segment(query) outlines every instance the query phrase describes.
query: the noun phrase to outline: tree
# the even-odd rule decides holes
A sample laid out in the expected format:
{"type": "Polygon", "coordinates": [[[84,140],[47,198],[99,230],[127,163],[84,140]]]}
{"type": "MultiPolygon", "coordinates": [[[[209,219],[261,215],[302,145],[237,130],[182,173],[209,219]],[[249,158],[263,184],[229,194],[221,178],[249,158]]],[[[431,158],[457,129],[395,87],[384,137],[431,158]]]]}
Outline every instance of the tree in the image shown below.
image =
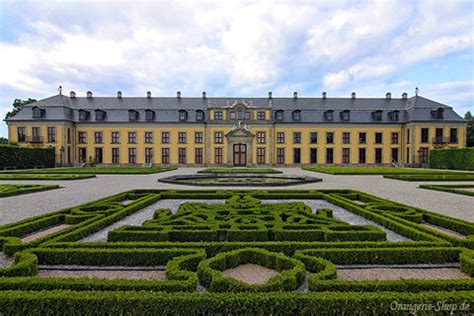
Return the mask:
{"type": "Polygon", "coordinates": [[[465,115],[465,117],[464,118],[468,120],[467,133],[467,147],[474,147],[474,118],[469,110],[465,115]]]}
{"type": "Polygon", "coordinates": [[[0,144],[9,144],[9,140],[8,139],[4,137],[0,137],[0,144]]]}
{"type": "Polygon", "coordinates": [[[6,119],[7,119],[14,116],[15,115],[24,107],[22,106],[38,101],[35,99],[29,98],[26,100],[16,99],[14,100],[12,105],[13,107],[12,111],[7,112],[5,118],[6,119]]]}

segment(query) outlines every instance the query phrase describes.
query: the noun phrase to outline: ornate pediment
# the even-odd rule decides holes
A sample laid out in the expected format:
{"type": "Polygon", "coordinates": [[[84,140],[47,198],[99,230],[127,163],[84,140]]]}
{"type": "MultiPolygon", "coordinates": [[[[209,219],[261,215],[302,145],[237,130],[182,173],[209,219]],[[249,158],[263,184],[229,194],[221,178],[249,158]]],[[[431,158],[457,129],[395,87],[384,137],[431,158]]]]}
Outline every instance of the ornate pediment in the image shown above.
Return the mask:
{"type": "Polygon", "coordinates": [[[233,125],[232,130],[225,135],[228,137],[251,137],[255,136],[250,132],[250,127],[246,124],[239,121],[238,124],[233,125]]]}

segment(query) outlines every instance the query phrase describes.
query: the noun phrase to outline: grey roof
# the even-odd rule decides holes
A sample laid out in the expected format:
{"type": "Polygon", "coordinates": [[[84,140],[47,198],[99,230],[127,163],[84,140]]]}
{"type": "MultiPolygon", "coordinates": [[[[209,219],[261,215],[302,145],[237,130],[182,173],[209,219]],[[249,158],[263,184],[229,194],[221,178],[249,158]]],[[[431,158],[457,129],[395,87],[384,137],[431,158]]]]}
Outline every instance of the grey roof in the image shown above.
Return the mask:
{"type": "Polygon", "coordinates": [[[405,99],[395,98],[388,99],[384,98],[296,98],[255,98],[235,97],[217,98],[209,97],[205,99],[201,98],[154,97],[150,98],[142,97],[95,97],[91,98],[83,97],[72,98],[62,95],[56,95],[27,105],[17,114],[6,121],[61,120],[79,122],[79,109],[90,112],[89,120],[80,122],[95,122],[94,110],[102,110],[106,112],[105,122],[129,122],[128,110],[135,110],[139,112],[138,122],[145,122],[145,110],[150,109],[156,112],[154,122],[174,123],[179,121],[179,109],[188,111],[188,122],[196,122],[196,111],[201,110],[206,113],[206,121],[210,120],[207,114],[209,108],[227,108],[239,102],[244,102],[250,107],[272,109],[274,119],[274,112],[282,109],[284,118],[283,123],[331,123],[325,120],[324,113],[329,110],[334,110],[334,119],[332,123],[403,123],[413,121],[467,122],[449,106],[418,96],[405,99]],[[32,107],[38,107],[45,110],[45,116],[40,119],[32,119],[32,107]],[[439,108],[444,108],[444,120],[434,120],[430,112],[439,108]],[[350,110],[350,122],[342,121],[339,113],[345,110],[350,110]],[[301,110],[301,121],[294,122],[291,114],[294,110],[301,110]],[[400,112],[398,122],[390,121],[389,113],[396,110],[400,112]],[[382,121],[374,121],[371,113],[378,110],[382,111],[382,121]]]}

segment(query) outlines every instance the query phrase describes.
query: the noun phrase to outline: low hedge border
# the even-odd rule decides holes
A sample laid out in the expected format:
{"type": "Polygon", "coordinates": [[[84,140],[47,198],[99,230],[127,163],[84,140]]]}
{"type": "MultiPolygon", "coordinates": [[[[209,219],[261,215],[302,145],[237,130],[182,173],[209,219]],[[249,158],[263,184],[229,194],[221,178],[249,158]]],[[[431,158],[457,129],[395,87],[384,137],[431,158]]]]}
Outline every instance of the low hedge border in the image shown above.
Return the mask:
{"type": "Polygon", "coordinates": [[[0,181],[13,180],[30,180],[53,181],[65,181],[80,180],[93,178],[97,177],[94,175],[86,175],[88,174],[80,175],[59,175],[53,174],[49,175],[27,174],[2,174],[0,171],[0,181]]]}
{"type": "Polygon", "coordinates": [[[14,255],[14,262],[12,266],[6,268],[0,269],[0,277],[5,277],[26,276],[32,276],[36,275],[38,266],[38,261],[37,256],[29,252],[19,252],[14,255]]]}
{"type": "Polygon", "coordinates": [[[277,170],[269,168],[208,168],[206,169],[200,170],[196,173],[215,173],[230,174],[238,173],[249,174],[280,174],[284,172],[277,170]]]}
{"type": "Polygon", "coordinates": [[[23,185],[17,185],[3,184],[1,185],[0,186],[0,198],[25,194],[43,191],[55,189],[59,189],[61,187],[58,185],[27,185],[21,184],[23,185]],[[2,192],[2,189],[8,188],[7,187],[12,189],[10,190],[6,190],[2,192]]]}
{"type": "MultiPolygon", "coordinates": [[[[464,188],[474,188],[474,185],[419,185],[420,188],[434,190],[452,193],[466,195],[470,196],[474,196],[474,192],[470,191],[462,190],[464,188]]],[[[474,176],[473,179],[471,180],[474,180],[474,176]]]]}
{"type": "Polygon", "coordinates": [[[470,173],[465,174],[447,175],[439,175],[437,174],[429,175],[385,175],[382,177],[389,179],[405,181],[419,182],[426,181],[474,181],[474,174],[470,173]]]}
{"type": "Polygon", "coordinates": [[[270,252],[262,249],[254,248],[246,248],[233,251],[221,253],[209,259],[202,261],[198,266],[198,276],[201,284],[205,286],[210,292],[243,292],[247,291],[254,292],[285,291],[292,291],[297,289],[302,283],[306,274],[304,264],[298,260],[290,258],[281,253],[270,252]],[[280,274],[268,280],[265,284],[257,285],[248,284],[232,278],[223,276],[222,271],[229,268],[233,268],[245,263],[251,263],[256,264],[279,271],[280,274]]]}

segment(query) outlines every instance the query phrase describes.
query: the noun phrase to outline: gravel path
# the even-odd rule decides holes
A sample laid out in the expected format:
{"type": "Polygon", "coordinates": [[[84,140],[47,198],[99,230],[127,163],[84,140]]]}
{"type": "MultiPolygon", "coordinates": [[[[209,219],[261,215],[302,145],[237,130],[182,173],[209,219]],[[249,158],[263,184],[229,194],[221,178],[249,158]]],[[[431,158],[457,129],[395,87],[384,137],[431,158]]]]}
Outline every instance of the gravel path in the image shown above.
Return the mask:
{"type": "Polygon", "coordinates": [[[147,270],[81,270],[45,270],[39,269],[37,276],[40,277],[47,277],[70,278],[89,278],[112,279],[137,279],[160,280],[164,280],[166,277],[166,272],[157,270],[153,271],[147,270]]]}
{"type": "MultiPolygon", "coordinates": [[[[199,189],[199,187],[167,184],[158,182],[159,178],[175,175],[195,174],[200,168],[180,168],[173,171],[149,175],[99,175],[95,178],[75,181],[52,181],[56,184],[60,185],[63,189],[33,193],[21,196],[15,196],[2,198],[0,204],[0,226],[34,216],[81,204],[118,193],[133,189],[199,189]]],[[[363,191],[377,196],[442,214],[474,222],[474,205],[472,197],[464,195],[457,195],[445,192],[421,189],[417,187],[422,182],[410,182],[388,179],[384,179],[381,175],[367,176],[338,176],[306,171],[299,168],[274,168],[282,171],[287,175],[295,175],[312,176],[322,178],[323,182],[292,186],[289,190],[298,189],[351,189],[363,191]]],[[[51,184],[51,181],[28,180],[11,181],[0,181],[0,184],[24,183],[29,184],[51,184]]],[[[247,187],[246,189],[281,189],[281,188],[261,187],[247,187]]],[[[454,182],[451,184],[474,184],[474,182],[454,182]]],[[[211,189],[223,189],[220,187],[206,187],[206,190],[211,189]]],[[[433,184],[447,184],[444,182],[433,182],[433,184]]],[[[225,190],[235,189],[230,187],[225,190]]]]}
{"type": "Polygon", "coordinates": [[[324,200],[298,200],[263,200],[263,203],[268,203],[275,204],[273,203],[292,202],[302,202],[311,208],[314,214],[318,209],[327,208],[333,210],[333,217],[336,219],[341,220],[351,225],[371,225],[379,228],[385,232],[387,236],[387,241],[394,242],[406,241],[410,241],[411,239],[396,233],[376,223],[365,218],[350,212],[342,208],[332,204],[324,200]]]}
{"type": "Polygon", "coordinates": [[[421,223],[420,225],[437,231],[445,234],[450,236],[462,239],[466,239],[466,236],[462,234],[455,231],[450,230],[443,227],[438,226],[427,223],[421,223]]]}
{"type": "Polygon", "coordinates": [[[11,266],[14,262],[12,258],[7,257],[2,253],[4,252],[0,252],[0,269],[2,268],[6,268],[11,266]]]}
{"type": "Polygon", "coordinates": [[[227,277],[230,277],[248,284],[257,285],[265,284],[269,280],[274,277],[280,274],[280,273],[272,269],[258,265],[254,264],[243,264],[234,268],[228,269],[223,271],[222,274],[227,277]]]}
{"type": "Polygon", "coordinates": [[[24,243],[30,242],[41,238],[53,233],[60,231],[71,226],[72,225],[64,224],[59,224],[61,225],[57,225],[38,231],[21,238],[21,241],[24,243]]]}
{"type": "Polygon", "coordinates": [[[428,268],[374,268],[352,269],[337,269],[337,278],[341,280],[359,281],[370,280],[391,280],[414,279],[440,280],[463,279],[469,279],[470,277],[457,268],[428,268]]]}

